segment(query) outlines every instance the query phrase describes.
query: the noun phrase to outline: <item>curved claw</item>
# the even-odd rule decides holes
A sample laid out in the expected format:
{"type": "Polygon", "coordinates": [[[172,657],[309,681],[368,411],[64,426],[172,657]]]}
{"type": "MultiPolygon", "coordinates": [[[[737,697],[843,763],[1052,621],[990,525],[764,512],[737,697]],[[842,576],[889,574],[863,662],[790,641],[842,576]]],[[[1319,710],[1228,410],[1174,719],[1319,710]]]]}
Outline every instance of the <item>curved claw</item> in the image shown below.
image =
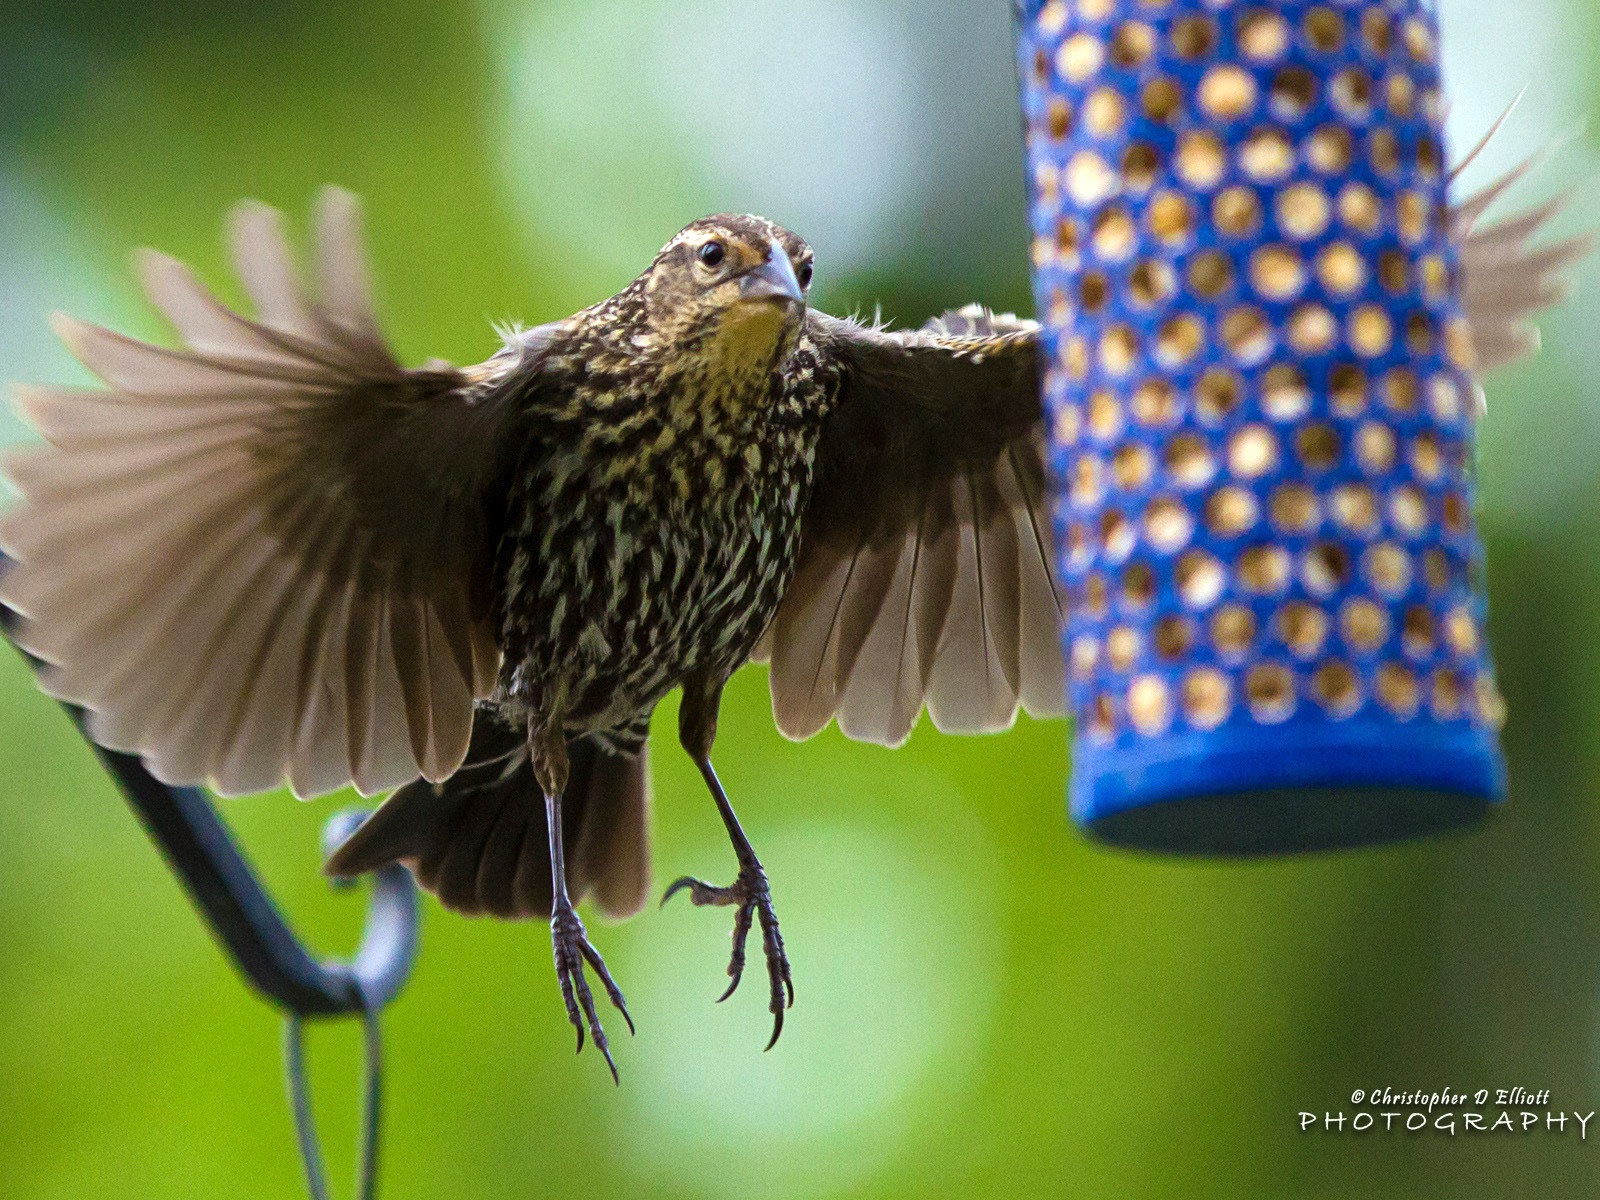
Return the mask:
{"type": "Polygon", "coordinates": [[[682,876],[671,883],[667,888],[662,896],[659,907],[663,908],[670,898],[680,891],[702,882],[689,876],[682,876]]]}
{"type": "Polygon", "coordinates": [[[731,887],[715,887],[689,876],[678,878],[666,890],[661,904],[681,890],[689,889],[694,905],[738,906],[732,936],[732,949],[727,972],[731,982],[715,1002],[721,1003],[733,995],[740,985],[746,960],[746,942],[758,918],[761,926],[763,948],[770,985],[769,1009],[775,1016],[774,1032],[766,1047],[770,1051],[783,1029],[783,1011],[793,1004],[794,992],[790,969],[766,879],[758,863],[743,869],[731,887]]]}
{"type": "Polygon", "coordinates": [[[634,1026],[623,997],[599,953],[589,942],[584,927],[570,906],[558,908],[551,921],[552,938],[556,971],[569,1020],[576,1030],[576,1054],[584,1048],[586,1031],[603,1056],[616,1084],[620,1084],[620,1079],[584,970],[585,962],[593,969],[614,1006],[623,1014],[632,1034],[634,1026]]]}

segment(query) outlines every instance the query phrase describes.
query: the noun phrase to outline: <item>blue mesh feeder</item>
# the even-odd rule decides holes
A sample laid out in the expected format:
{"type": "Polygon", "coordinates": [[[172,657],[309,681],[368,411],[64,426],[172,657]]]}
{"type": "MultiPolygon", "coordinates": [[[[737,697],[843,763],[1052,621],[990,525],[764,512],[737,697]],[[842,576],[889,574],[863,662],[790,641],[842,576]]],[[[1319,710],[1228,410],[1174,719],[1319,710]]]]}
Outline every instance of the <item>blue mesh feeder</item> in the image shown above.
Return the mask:
{"type": "Polygon", "coordinates": [[[1476,822],[1505,794],[1505,769],[1496,734],[1503,715],[1485,644],[1471,473],[1473,366],[1448,218],[1436,13],[1422,0],[1244,3],[1197,0],[1052,0],[1022,5],[1019,33],[1037,303],[1043,326],[1058,562],[1070,607],[1065,639],[1076,732],[1071,812],[1094,837],[1125,846],[1193,853],[1259,854],[1371,844],[1476,822]]]}

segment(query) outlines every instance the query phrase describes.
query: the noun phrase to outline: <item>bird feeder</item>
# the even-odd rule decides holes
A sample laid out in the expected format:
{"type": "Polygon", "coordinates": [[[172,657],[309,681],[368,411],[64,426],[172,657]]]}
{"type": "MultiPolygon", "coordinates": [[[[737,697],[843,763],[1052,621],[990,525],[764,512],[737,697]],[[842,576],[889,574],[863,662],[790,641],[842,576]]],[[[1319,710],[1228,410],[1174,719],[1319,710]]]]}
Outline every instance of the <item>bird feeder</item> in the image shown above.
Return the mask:
{"type": "Polygon", "coordinates": [[[1475,386],[1448,213],[1436,13],[1424,0],[1228,3],[1188,0],[1035,0],[1021,6],[1019,39],[1037,303],[1042,321],[1059,569],[1070,604],[1065,640],[1076,732],[1071,812],[1094,837],[1125,846],[1190,853],[1272,853],[1376,843],[1476,822],[1506,791],[1497,734],[1502,712],[1485,643],[1471,472],[1475,386]]]}

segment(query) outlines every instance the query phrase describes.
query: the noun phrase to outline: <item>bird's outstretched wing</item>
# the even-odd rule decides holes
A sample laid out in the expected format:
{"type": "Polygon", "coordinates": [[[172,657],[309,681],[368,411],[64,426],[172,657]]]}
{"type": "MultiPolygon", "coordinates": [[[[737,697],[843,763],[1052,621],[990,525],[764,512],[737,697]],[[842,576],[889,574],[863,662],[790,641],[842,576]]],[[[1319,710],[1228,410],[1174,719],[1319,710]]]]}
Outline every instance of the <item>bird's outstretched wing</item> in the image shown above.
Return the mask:
{"type": "Polygon", "coordinates": [[[1479,376],[1538,352],[1541,337],[1532,317],[1565,301],[1572,287],[1564,273],[1595,250],[1596,238],[1590,232],[1543,244],[1536,239],[1565,207],[1571,197],[1565,193],[1534,207],[1494,221],[1484,220],[1489,209],[1538,165],[1543,155],[1533,155],[1454,206],[1456,232],[1461,241],[1461,277],[1464,303],[1476,353],[1479,376]]]}
{"type": "Polygon", "coordinates": [[[241,794],[289,783],[304,797],[352,783],[369,793],[418,777],[445,778],[468,750],[475,700],[492,689],[499,660],[476,580],[488,537],[482,499],[507,423],[468,373],[440,364],[407,371],[394,360],[373,318],[356,200],[331,188],[318,199],[315,298],[300,282],[277,212],[257,204],[240,205],[231,218],[232,254],[258,315],[252,321],[225,308],[178,262],[146,251],[138,263],[147,294],[182,336],[186,349],[160,349],[63,316],[54,326],[73,354],[106,383],[106,390],[19,389],[18,407],[51,445],[24,451],[5,467],[22,500],[0,523],[0,542],[15,561],[0,581],[0,599],[25,616],[21,642],[48,664],[41,681],[50,694],[86,707],[97,742],[143,756],[161,779],[241,794]]]}
{"type": "MultiPolygon", "coordinates": [[[[935,727],[948,732],[982,732],[1008,728],[1020,707],[1035,715],[1058,714],[1064,709],[1064,666],[1058,637],[1063,597],[1052,572],[1036,324],[973,307],[934,320],[921,330],[897,333],[816,314],[809,317],[811,336],[843,365],[845,384],[819,445],[814,493],[796,575],[754,658],[771,661],[770,681],[776,724],[790,738],[810,737],[835,717],[848,737],[893,746],[905,741],[925,704],[935,727]]],[[[1532,160],[1457,206],[1464,306],[1484,372],[1531,353],[1539,346],[1532,316],[1565,298],[1564,271],[1594,248],[1588,236],[1536,247],[1534,240],[1560,208],[1559,200],[1494,223],[1483,223],[1484,212],[1532,167],[1532,160]]]]}
{"type": "Polygon", "coordinates": [[[1063,671],[1058,638],[1061,599],[1049,565],[1049,523],[1044,472],[1035,324],[971,307],[936,320],[917,332],[895,333],[814,313],[808,318],[811,337],[844,371],[843,391],[823,433],[799,566],[767,637],[776,723],[788,737],[809,737],[836,716],[846,734],[895,746],[908,736],[925,702],[939,729],[974,733],[1007,727],[1021,702],[1034,713],[1060,713],[1063,703],[1063,671]]]}

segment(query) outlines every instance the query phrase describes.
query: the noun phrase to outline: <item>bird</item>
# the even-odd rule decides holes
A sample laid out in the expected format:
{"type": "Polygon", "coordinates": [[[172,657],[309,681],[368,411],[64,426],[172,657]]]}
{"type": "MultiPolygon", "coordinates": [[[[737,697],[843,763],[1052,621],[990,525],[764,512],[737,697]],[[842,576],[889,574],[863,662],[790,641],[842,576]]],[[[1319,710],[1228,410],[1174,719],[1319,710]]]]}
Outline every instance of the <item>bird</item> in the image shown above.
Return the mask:
{"type": "MultiPolygon", "coordinates": [[[[19,643],[42,661],[42,689],[83,709],[98,744],[141,756],[159,779],[239,795],[287,785],[305,799],[348,786],[388,797],[332,855],[327,871],[349,877],[400,861],[451,910],[508,919],[548,919],[559,989],[581,1053],[586,1035],[618,1076],[589,975],[633,1030],[625,999],[575,909],[585,899],[612,918],[637,913],[651,892],[647,742],[652,711],[679,688],[679,736],[726,826],[737,870],[726,886],[682,876],[663,895],[735,910],[726,1000],[742,981],[748,936],[759,925],[774,1046],[795,993],[769,879],[711,763],[722,689],[746,662],[767,663],[776,726],[804,740],[834,721],[849,738],[898,747],[925,711],[940,731],[978,734],[1064,711],[1063,592],[1053,568],[1039,325],[972,304],[908,330],[824,313],[810,304],[814,251],[801,237],[761,217],[723,213],[691,222],[618,294],[560,321],[501,330],[502,346],[482,364],[401,366],[378,327],[357,198],[331,187],[315,201],[311,281],[304,279],[280,214],[254,201],[233,210],[228,240],[255,316],[229,310],[180,262],[149,250],[135,258],[145,291],[182,340],[162,348],[59,314],[53,329],[104,388],[18,386],[15,405],[44,441],[9,456],[3,470],[21,499],[0,517],[0,600],[21,616],[19,643]]],[[[1488,223],[1484,211],[1531,168],[1531,159],[1453,209],[1467,314],[1486,367],[1521,357],[1538,344],[1528,317],[1562,297],[1561,274],[1589,244],[1534,245],[1557,205],[1488,223]]]]}

